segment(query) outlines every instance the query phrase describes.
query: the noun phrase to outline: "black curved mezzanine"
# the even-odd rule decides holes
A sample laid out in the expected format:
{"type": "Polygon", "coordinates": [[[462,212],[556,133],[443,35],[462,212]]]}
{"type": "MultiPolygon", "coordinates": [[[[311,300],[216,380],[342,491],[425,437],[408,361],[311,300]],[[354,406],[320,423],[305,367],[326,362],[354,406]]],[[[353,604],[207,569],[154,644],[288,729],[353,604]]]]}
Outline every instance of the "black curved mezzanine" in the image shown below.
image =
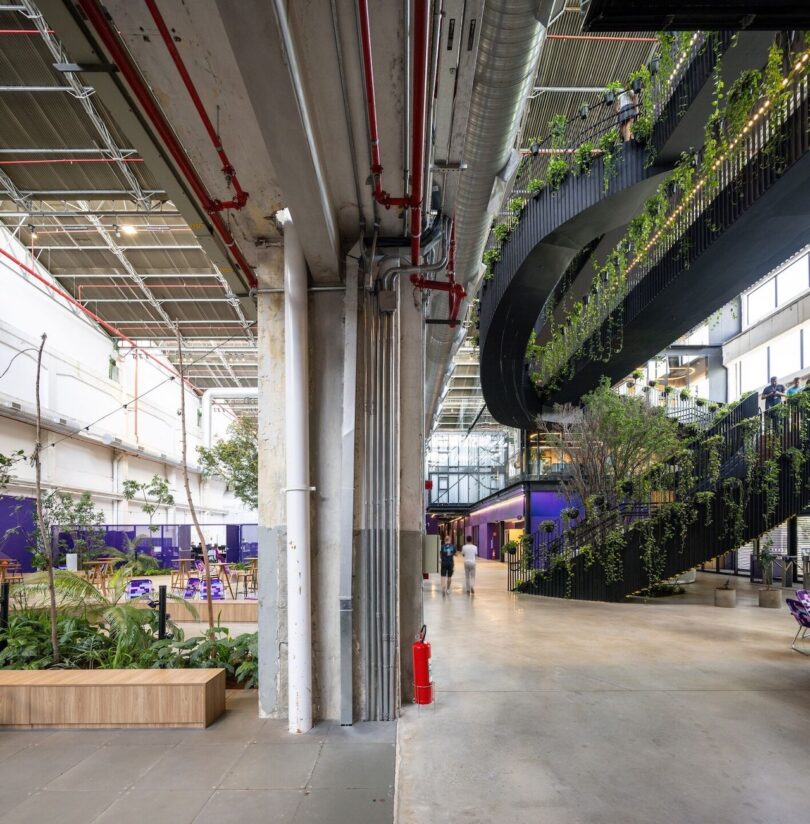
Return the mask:
{"type": "Polygon", "coordinates": [[[481,382],[485,401],[492,415],[502,424],[530,429],[546,400],[539,397],[529,379],[525,361],[526,346],[547,298],[578,253],[599,236],[621,228],[631,220],[679,155],[702,140],[703,126],[711,109],[711,76],[721,54],[725,54],[722,65],[723,76],[733,78],[747,68],[763,65],[772,34],[753,32],[740,35],[740,42],[731,50],[732,36],[726,32],[711,41],[692,61],[656,121],[651,140],[652,151],[659,162],[648,167],[648,151],[634,142],[625,143],[617,160],[617,172],[604,192],[601,159],[595,161],[590,175],[569,176],[556,193],[544,189],[525,206],[520,222],[501,251],[501,259],[493,268],[494,279],[482,291],[480,311],[480,342],[481,382]]]}

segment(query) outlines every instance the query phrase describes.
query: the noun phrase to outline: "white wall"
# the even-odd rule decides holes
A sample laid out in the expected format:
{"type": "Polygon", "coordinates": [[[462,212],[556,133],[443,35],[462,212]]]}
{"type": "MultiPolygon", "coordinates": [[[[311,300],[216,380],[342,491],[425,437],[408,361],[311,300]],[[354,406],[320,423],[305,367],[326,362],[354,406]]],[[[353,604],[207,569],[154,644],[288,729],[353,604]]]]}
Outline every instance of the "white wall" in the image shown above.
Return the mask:
{"type": "MultiPolygon", "coordinates": [[[[157,474],[169,480],[177,505],[162,512],[155,523],[180,523],[189,521],[180,463],[181,457],[179,384],[161,366],[124,344],[117,351],[110,337],[85,316],[0,255],[0,375],[5,371],[15,354],[22,352],[0,379],[0,452],[7,454],[20,449],[30,455],[35,442],[32,416],[35,406],[36,351],[42,334],[46,333],[40,395],[45,426],[53,426],[45,441],[58,444],[43,453],[43,481],[47,485],[77,492],[89,491],[110,522],[131,523],[145,520],[139,505],[125,502],[120,493],[124,479],[143,481],[157,474]],[[67,426],[72,432],[87,426],[77,437],[66,439],[60,430],[67,426]],[[109,378],[111,356],[118,370],[118,380],[109,378]],[[136,381],[138,394],[149,393],[134,404],[136,381]]],[[[188,387],[185,392],[188,450],[192,492],[203,522],[255,522],[256,511],[246,511],[218,479],[202,480],[196,466],[196,448],[201,442],[198,396],[188,387]]],[[[33,469],[26,463],[17,463],[9,494],[32,495],[33,469]]],[[[31,256],[4,230],[0,230],[0,245],[28,265],[32,265],[31,256]]],[[[233,418],[225,411],[215,406],[212,412],[213,437],[223,436],[233,418]]],[[[48,278],[47,272],[37,265],[38,273],[48,278]]]]}

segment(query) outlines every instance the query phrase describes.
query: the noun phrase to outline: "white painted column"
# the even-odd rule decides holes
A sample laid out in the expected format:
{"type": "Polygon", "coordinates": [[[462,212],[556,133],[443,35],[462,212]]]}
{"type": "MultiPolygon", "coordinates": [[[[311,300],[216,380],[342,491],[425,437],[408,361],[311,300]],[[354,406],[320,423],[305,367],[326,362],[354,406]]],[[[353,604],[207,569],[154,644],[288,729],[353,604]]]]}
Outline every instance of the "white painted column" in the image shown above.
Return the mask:
{"type": "Polygon", "coordinates": [[[280,215],[284,233],[285,356],[285,408],[287,452],[286,496],[287,510],[287,599],[288,621],[288,716],[290,733],[305,733],[312,728],[312,640],[311,617],[310,522],[309,439],[307,269],[300,242],[287,210],[280,215]]]}

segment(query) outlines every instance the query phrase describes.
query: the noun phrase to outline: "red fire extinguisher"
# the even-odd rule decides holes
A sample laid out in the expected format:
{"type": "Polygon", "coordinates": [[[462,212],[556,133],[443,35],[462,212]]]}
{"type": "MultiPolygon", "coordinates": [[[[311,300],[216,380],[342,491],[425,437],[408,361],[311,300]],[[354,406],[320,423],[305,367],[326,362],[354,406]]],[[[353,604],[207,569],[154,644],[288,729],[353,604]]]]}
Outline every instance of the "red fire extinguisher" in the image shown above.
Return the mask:
{"type": "Polygon", "coordinates": [[[414,701],[418,704],[431,704],[433,700],[433,683],[431,675],[431,645],[425,642],[426,632],[426,625],[423,625],[417,638],[412,645],[412,650],[414,681],[414,701]]]}

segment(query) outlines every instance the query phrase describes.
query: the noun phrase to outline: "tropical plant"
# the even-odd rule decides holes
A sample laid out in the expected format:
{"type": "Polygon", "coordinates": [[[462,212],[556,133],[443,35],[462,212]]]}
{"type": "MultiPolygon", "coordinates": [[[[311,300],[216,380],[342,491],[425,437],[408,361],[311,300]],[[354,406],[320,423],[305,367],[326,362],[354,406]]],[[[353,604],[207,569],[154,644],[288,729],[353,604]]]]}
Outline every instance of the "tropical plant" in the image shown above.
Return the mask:
{"type": "Polygon", "coordinates": [[[555,155],[550,158],[547,169],[547,178],[548,184],[552,191],[557,191],[564,181],[569,171],[567,162],[563,157],[555,155]]]}

